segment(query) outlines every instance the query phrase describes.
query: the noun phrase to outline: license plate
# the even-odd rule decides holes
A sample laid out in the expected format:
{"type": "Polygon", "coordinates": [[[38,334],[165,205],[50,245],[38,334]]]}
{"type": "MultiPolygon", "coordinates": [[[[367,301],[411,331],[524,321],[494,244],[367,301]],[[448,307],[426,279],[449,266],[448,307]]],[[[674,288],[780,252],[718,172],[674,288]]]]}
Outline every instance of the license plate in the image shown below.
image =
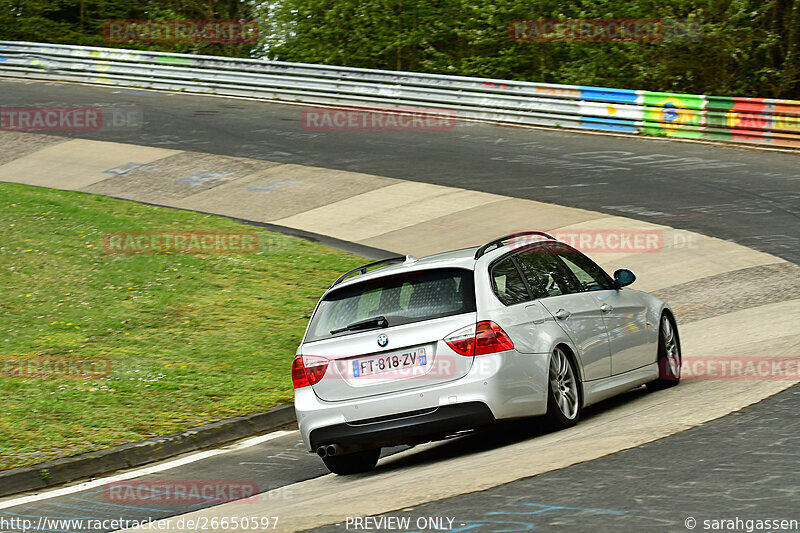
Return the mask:
{"type": "Polygon", "coordinates": [[[355,360],[352,361],[352,365],[353,377],[357,378],[369,375],[396,373],[403,375],[417,367],[425,367],[427,364],[427,355],[425,347],[396,353],[355,360]]]}

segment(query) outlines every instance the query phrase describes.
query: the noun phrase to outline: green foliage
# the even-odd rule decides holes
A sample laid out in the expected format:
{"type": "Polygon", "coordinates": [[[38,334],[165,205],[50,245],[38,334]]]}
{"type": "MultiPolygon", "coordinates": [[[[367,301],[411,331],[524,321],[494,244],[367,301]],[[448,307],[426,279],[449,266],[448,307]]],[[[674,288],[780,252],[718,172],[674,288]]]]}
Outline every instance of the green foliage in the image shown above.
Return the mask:
{"type": "Polygon", "coordinates": [[[238,0],[202,0],[196,1],[174,0],[0,0],[0,40],[13,40],[149,50],[168,52],[193,53],[241,57],[248,57],[256,43],[114,43],[106,40],[103,34],[104,24],[110,20],[250,20],[255,19],[255,10],[251,3],[238,0]]]}
{"type": "Polygon", "coordinates": [[[800,0],[633,0],[625,3],[614,0],[491,0],[279,0],[259,3],[249,0],[0,0],[0,39],[34,41],[245,57],[261,55],[280,60],[533,81],[721,95],[800,98],[800,0]],[[702,39],[690,42],[516,42],[508,36],[509,22],[521,18],[611,18],[694,19],[702,26],[702,39]],[[258,44],[177,43],[173,44],[108,43],[103,36],[103,25],[110,19],[256,19],[260,20],[261,38],[258,44]]]}
{"type": "Polygon", "coordinates": [[[262,48],[273,59],[373,68],[416,71],[556,83],[605,86],[694,93],[793,98],[800,98],[800,0],[674,0],[667,2],[640,0],[623,3],[611,0],[533,0],[525,3],[513,0],[438,0],[430,3],[401,0],[283,0],[276,4],[262,4],[262,15],[270,29],[262,48]],[[509,21],[521,18],[610,18],[691,19],[702,25],[702,39],[692,42],[515,42],[508,35],[509,21]]]}

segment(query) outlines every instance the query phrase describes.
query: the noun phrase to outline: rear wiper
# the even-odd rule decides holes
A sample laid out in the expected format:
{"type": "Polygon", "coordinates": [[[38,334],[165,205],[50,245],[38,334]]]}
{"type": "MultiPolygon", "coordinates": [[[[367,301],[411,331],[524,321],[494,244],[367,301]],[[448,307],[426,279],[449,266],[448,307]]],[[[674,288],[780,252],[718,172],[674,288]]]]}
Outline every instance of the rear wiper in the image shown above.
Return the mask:
{"type": "Polygon", "coordinates": [[[383,316],[377,316],[368,319],[352,323],[343,328],[333,330],[329,331],[332,335],[346,331],[353,331],[363,329],[370,329],[375,327],[382,328],[388,327],[388,320],[383,316]]]}

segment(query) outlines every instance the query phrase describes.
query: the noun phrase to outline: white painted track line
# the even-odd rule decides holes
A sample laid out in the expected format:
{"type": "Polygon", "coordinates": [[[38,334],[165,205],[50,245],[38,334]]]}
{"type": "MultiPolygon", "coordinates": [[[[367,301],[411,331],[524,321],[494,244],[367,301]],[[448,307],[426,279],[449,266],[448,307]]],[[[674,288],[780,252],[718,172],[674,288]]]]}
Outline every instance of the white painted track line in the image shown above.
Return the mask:
{"type": "Polygon", "coordinates": [[[61,488],[3,501],[0,501],[0,509],[7,508],[75,493],[102,486],[107,484],[136,478],[168,470],[215,456],[251,447],[281,437],[300,432],[295,431],[280,430],[265,435],[253,437],[239,442],[216,449],[199,452],[177,459],[146,467],[61,488]]]}

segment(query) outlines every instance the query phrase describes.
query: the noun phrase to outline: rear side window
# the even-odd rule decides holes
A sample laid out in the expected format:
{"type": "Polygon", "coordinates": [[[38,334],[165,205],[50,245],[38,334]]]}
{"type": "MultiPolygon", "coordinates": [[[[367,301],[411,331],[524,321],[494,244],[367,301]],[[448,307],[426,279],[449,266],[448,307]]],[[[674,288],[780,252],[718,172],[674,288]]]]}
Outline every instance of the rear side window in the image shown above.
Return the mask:
{"type": "Polygon", "coordinates": [[[511,258],[511,256],[497,263],[491,270],[491,278],[494,292],[500,301],[507,306],[526,301],[530,299],[527,288],[511,258]]]}
{"type": "Polygon", "coordinates": [[[476,308],[474,290],[473,271],[452,268],[423,270],[371,280],[330,292],[321,302],[311,320],[305,341],[309,342],[354,333],[354,331],[344,331],[334,334],[330,333],[355,323],[383,316],[388,323],[389,327],[465,313],[474,312],[476,308]]]}

